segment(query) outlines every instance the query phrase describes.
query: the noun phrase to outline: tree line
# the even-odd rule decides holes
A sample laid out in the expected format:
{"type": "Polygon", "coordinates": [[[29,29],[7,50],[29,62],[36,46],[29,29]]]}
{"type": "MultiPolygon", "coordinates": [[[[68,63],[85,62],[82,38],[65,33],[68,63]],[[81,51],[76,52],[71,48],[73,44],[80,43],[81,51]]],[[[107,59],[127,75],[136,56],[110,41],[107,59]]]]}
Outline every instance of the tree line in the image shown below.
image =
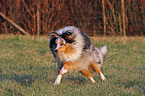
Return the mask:
{"type": "Polygon", "coordinates": [[[16,34],[37,35],[47,35],[52,31],[56,30],[65,26],[68,26],[73,25],[80,28],[80,29],[88,34],[88,35],[95,36],[99,35],[100,36],[132,36],[136,35],[143,36],[145,35],[145,1],[143,0],[0,0],[0,33],[3,34],[16,34]]]}

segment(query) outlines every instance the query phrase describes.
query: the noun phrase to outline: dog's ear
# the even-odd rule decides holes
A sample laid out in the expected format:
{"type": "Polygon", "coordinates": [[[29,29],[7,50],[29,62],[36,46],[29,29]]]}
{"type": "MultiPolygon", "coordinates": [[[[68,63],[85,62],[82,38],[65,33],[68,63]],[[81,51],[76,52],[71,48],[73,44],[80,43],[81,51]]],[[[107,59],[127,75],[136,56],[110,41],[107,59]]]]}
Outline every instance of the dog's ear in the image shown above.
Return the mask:
{"type": "Polygon", "coordinates": [[[73,43],[74,42],[73,37],[75,36],[72,36],[73,32],[74,31],[67,31],[60,36],[65,39],[67,43],[73,43]]]}
{"type": "Polygon", "coordinates": [[[73,31],[66,31],[64,34],[68,36],[72,35],[73,31]]]}
{"type": "Polygon", "coordinates": [[[58,37],[59,35],[55,32],[51,32],[49,35],[52,37],[50,38],[54,37],[58,37]]]}
{"type": "Polygon", "coordinates": [[[66,31],[66,32],[62,34],[62,37],[65,39],[72,39],[72,32],[70,31],[66,31]]]}

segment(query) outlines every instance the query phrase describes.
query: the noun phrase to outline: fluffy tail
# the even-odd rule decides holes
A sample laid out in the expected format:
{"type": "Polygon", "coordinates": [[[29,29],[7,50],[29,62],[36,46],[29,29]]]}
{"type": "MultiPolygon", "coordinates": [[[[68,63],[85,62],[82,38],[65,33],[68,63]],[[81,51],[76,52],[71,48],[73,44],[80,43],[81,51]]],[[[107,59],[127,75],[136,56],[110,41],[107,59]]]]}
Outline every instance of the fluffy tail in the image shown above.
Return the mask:
{"type": "Polygon", "coordinates": [[[101,53],[102,51],[102,53],[104,57],[107,53],[107,46],[104,46],[100,48],[101,53]]]}
{"type": "Polygon", "coordinates": [[[103,60],[104,62],[107,54],[107,46],[104,46],[100,48],[101,53],[102,51],[103,56],[103,60]]]}

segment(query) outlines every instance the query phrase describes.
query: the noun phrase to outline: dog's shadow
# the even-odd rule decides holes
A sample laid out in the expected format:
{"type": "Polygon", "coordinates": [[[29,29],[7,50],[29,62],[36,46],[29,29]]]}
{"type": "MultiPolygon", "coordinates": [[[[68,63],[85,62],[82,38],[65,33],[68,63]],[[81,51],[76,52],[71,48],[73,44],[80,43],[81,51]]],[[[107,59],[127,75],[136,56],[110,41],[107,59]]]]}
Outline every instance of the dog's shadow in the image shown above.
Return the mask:
{"type": "MultiPolygon", "coordinates": [[[[38,80],[42,77],[43,78],[45,82],[49,82],[49,83],[53,84],[56,78],[54,74],[53,78],[51,75],[49,79],[49,74],[46,73],[48,76],[43,76],[42,74],[38,74],[34,75],[33,74],[31,75],[27,75],[21,74],[18,72],[11,73],[10,71],[10,74],[6,74],[8,75],[4,74],[0,75],[0,82],[8,80],[11,81],[15,81],[15,82],[20,84],[22,86],[31,86],[34,82],[38,80]]],[[[69,74],[64,74],[63,78],[62,78],[61,82],[66,83],[71,83],[69,82],[77,84],[82,84],[87,83],[88,79],[81,75],[80,73],[80,75],[76,74],[78,75],[71,74],[67,73],[69,74]]],[[[2,70],[0,70],[0,73],[2,73],[2,70]]],[[[48,70],[51,71],[51,70],[52,69],[48,70]]]]}
{"type": "Polygon", "coordinates": [[[27,86],[25,85],[30,86],[34,81],[35,83],[35,81],[38,77],[39,76],[28,75],[24,75],[22,76],[18,75],[14,75],[12,78],[17,82],[21,84],[22,85],[23,85],[27,86]]]}
{"type": "Polygon", "coordinates": [[[87,82],[88,81],[85,77],[81,76],[78,76],[69,74],[69,75],[64,76],[64,78],[62,78],[62,82],[67,82],[65,83],[69,82],[77,84],[83,84],[87,82]]]}
{"type": "Polygon", "coordinates": [[[25,86],[29,86],[32,85],[33,81],[34,83],[36,79],[37,81],[38,77],[39,76],[27,75],[14,74],[16,73],[13,74],[9,76],[3,75],[0,76],[1,80],[0,78],[1,82],[3,80],[7,80],[14,81],[20,84],[21,85],[25,86]]]}

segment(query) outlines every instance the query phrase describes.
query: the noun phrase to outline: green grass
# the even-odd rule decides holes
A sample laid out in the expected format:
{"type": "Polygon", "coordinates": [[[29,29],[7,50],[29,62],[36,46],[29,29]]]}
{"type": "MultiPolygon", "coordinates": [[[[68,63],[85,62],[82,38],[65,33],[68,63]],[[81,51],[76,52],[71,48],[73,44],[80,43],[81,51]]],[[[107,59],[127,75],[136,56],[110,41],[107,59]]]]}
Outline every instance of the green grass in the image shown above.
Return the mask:
{"type": "Polygon", "coordinates": [[[112,95],[116,96],[121,95],[136,96],[140,96],[145,95],[145,37],[130,37],[126,38],[122,37],[91,37],[91,40],[95,46],[100,47],[104,45],[108,45],[108,52],[107,59],[103,66],[103,72],[107,79],[107,81],[102,81],[98,75],[99,74],[95,74],[94,78],[97,82],[94,84],[91,83],[89,79],[83,76],[79,73],[75,72],[68,73],[63,76],[61,84],[56,86],[52,84],[55,81],[56,69],[57,64],[54,61],[54,59],[49,49],[48,44],[48,37],[38,37],[6,35],[0,35],[0,95],[3,96],[58,96],[56,95],[63,96],[89,96],[87,95],[94,96],[99,95],[104,96],[102,95],[112,96],[112,95]]]}

